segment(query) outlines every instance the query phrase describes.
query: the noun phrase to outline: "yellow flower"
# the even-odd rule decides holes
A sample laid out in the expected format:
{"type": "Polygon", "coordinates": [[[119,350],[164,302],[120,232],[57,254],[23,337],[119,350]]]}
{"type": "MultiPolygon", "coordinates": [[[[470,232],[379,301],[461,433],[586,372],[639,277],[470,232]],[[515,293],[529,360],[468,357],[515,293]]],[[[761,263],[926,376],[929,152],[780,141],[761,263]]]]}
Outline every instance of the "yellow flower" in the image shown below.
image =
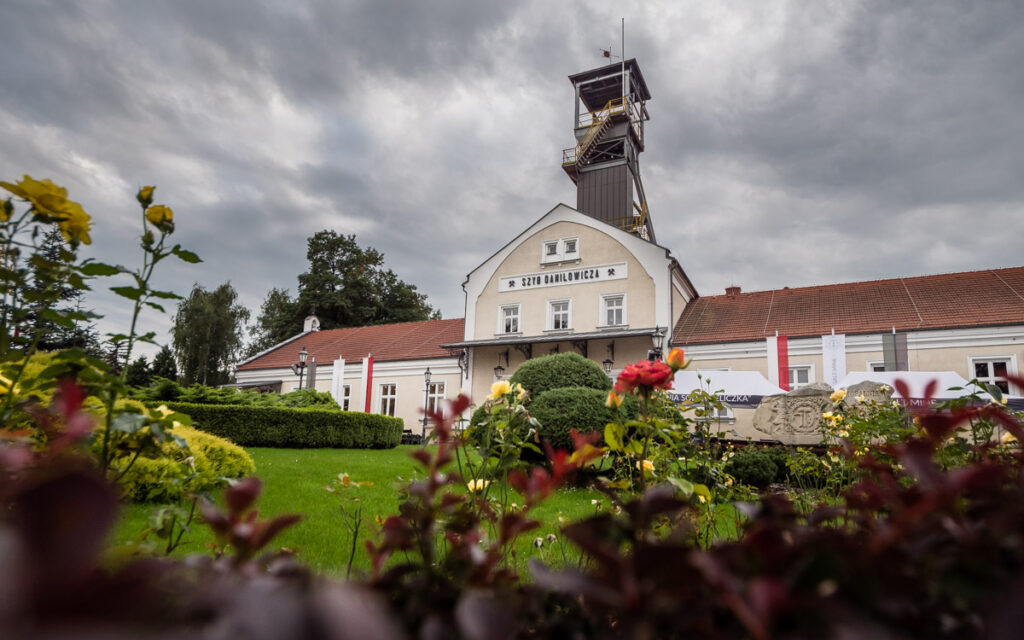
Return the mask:
{"type": "Polygon", "coordinates": [[[525,392],[524,389],[520,383],[516,383],[511,387],[514,394],[517,399],[521,398],[525,392]]]}
{"type": "Polygon", "coordinates": [[[81,242],[85,244],[91,244],[91,238],[89,234],[91,223],[91,218],[82,208],[78,203],[71,201],[66,201],[64,209],[66,217],[58,222],[61,232],[65,239],[70,242],[81,242]]]}
{"type": "Polygon", "coordinates": [[[66,189],[55,184],[48,179],[39,181],[26,174],[21,182],[14,184],[0,181],[0,186],[19,197],[31,202],[37,213],[55,218],[63,217],[63,209],[67,202],[67,193],[66,189]]]}
{"type": "Polygon", "coordinates": [[[837,404],[843,401],[847,394],[847,391],[844,389],[836,389],[830,396],[830,401],[837,404]]]}
{"type": "Polygon", "coordinates": [[[148,221],[159,229],[168,233],[172,233],[174,229],[173,216],[173,212],[169,207],[162,205],[156,205],[149,207],[146,211],[145,216],[148,221]]]}
{"type": "Polygon", "coordinates": [[[879,387],[880,392],[887,392],[891,390],[891,386],[890,388],[889,386],[884,384],[879,387]]]}
{"type": "Polygon", "coordinates": [[[486,397],[491,400],[496,400],[500,399],[505,395],[511,392],[511,384],[507,381],[502,380],[492,384],[490,395],[486,397]]]}
{"type": "Polygon", "coordinates": [[[665,361],[674,371],[680,369],[685,368],[686,364],[683,350],[679,348],[673,348],[666,357],[665,361]]]}
{"type": "Polygon", "coordinates": [[[1002,444],[1009,444],[1014,442],[1018,439],[1013,434],[1009,432],[1005,432],[1000,439],[1002,444]]]}
{"type": "Polygon", "coordinates": [[[155,412],[159,413],[161,418],[165,418],[171,414],[176,413],[174,411],[169,409],[164,403],[155,409],[155,412]]]}
{"type": "Polygon", "coordinates": [[[617,394],[614,390],[610,390],[606,402],[606,406],[614,409],[619,407],[623,401],[622,397],[617,394]]]}
{"type": "Polygon", "coordinates": [[[485,480],[481,479],[475,479],[466,484],[469,491],[474,493],[482,491],[490,484],[490,481],[485,480]]]}
{"type": "Polygon", "coordinates": [[[865,396],[861,395],[859,395],[854,399],[859,403],[864,403],[866,400],[865,396]]]}
{"type": "Polygon", "coordinates": [[[137,199],[143,207],[149,207],[152,203],[155,186],[142,186],[137,193],[137,199]]]}
{"type": "Polygon", "coordinates": [[[834,416],[833,412],[829,411],[830,412],[826,412],[822,413],[822,418],[829,420],[832,420],[834,416]]]}
{"type": "Polygon", "coordinates": [[[697,497],[700,503],[702,504],[706,503],[706,499],[703,495],[699,494],[697,494],[697,497]]]}
{"type": "Polygon", "coordinates": [[[652,461],[646,459],[636,462],[637,468],[645,473],[654,473],[655,467],[652,461]]]}

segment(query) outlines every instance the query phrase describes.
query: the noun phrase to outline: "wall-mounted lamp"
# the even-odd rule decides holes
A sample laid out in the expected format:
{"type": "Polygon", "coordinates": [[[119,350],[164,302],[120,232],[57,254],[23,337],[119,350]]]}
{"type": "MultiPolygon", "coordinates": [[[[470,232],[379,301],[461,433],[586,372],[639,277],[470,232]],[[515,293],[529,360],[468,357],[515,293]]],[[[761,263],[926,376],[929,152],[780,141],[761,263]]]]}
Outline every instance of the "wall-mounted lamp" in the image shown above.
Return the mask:
{"type": "Polygon", "coordinates": [[[507,366],[509,363],[509,350],[507,349],[503,352],[499,352],[497,355],[497,365],[494,369],[494,373],[496,378],[500,379],[506,371],[506,367],[502,365],[502,361],[507,366]]]}

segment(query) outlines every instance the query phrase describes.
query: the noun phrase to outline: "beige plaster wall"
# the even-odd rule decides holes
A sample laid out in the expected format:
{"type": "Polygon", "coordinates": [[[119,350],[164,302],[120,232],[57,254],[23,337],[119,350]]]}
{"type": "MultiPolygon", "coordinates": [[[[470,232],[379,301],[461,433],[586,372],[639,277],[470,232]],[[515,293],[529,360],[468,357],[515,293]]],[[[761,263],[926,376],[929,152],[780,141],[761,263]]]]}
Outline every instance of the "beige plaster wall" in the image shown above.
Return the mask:
{"type": "Polygon", "coordinates": [[[474,339],[494,338],[497,333],[499,307],[505,304],[520,303],[521,324],[520,331],[523,335],[544,335],[547,324],[547,301],[555,299],[571,299],[571,327],[575,332],[592,331],[599,328],[600,296],[604,294],[626,293],[626,323],[635,328],[655,326],[655,285],[651,276],[621,243],[601,231],[572,222],[557,222],[527,238],[507,256],[476,300],[474,339]],[[500,277],[614,263],[627,262],[628,279],[546,287],[516,291],[498,292],[498,285],[500,277]],[[579,260],[545,266],[541,264],[543,242],[572,237],[579,238],[579,260]]]}

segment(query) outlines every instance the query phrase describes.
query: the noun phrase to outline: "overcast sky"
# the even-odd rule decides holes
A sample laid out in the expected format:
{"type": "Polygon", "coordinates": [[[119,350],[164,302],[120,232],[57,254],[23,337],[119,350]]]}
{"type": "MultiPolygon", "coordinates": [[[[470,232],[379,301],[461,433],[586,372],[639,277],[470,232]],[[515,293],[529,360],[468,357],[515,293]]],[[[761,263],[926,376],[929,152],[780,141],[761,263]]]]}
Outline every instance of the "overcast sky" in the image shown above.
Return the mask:
{"type": "MultiPolygon", "coordinates": [[[[82,1],[3,0],[0,76],[0,180],[28,174],[60,183],[94,216],[93,244],[84,255],[128,265],[138,263],[136,189],[143,184],[157,184],[157,201],[175,209],[178,242],[202,255],[203,265],[173,264],[161,270],[157,285],[186,294],[194,281],[211,288],[230,280],[254,315],[270,287],[296,288],[296,276],[305,269],[305,239],[322,228],[356,235],[359,243],[377,248],[401,278],[418,286],[446,318],[463,316],[465,274],[559,202],[575,205],[575,188],[560,168],[561,150],[573,144],[571,73],[602,65],[600,47],[619,47],[619,18],[626,18],[626,56],[637,58],[652,94],[642,174],[659,242],[672,250],[702,296],[719,294],[732,283],[748,290],[1024,265],[1024,2],[647,2],[623,14],[625,2],[242,0],[82,1]]],[[[128,309],[111,296],[96,294],[89,301],[107,317],[103,330],[125,330],[128,309]]],[[[150,312],[142,324],[167,342],[170,318],[150,312]]]]}

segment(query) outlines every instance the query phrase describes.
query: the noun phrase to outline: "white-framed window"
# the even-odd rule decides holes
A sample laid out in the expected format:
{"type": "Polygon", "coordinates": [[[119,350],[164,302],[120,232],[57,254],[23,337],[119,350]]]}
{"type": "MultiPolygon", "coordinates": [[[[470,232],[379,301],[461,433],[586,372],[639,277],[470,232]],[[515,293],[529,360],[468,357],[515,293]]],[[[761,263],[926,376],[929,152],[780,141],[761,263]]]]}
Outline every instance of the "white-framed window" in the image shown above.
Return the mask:
{"type": "Polygon", "coordinates": [[[626,314],[626,295],[623,293],[609,294],[601,296],[600,325],[605,327],[622,326],[627,325],[626,314]]]}
{"type": "Polygon", "coordinates": [[[789,365],[789,389],[794,390],[814,382],[814,376],[813,365],[789,365]]]}
{"type": "Polygon", "coordinates": [[[351,395],[351,386],[345,383],[342,387],[341,409],[344,411],[350,411],[351,395]]]}
{"type": "Polygon", "coordinates": [[[427,410],[436,412],[440,407],[442,402],[446,396],[446,383],[442,381],[440,382],[431,382],[428,387],[427,396],[427,410]]]}
{"type": "Polygon", "coordinates": [[[379,385],[380,391],[380,414],[394,417],[397,398],[397,391],[395,383],[384,383],[379,385]]]}
{"type": "Polygon", "coordinates": [[[560,262],[565,261],[578,260],[580,254],[579,241],[578,237],[572,237],[546,241],[543,244],[541,260],[542,264],[560,262]]]}
{"type": "Polygon", "coordinates": [[[871,372],[885,372],[885,361],[868,361],[866,364],[866,371],[871,372]]]}
{"type": "Polygon", "coordinates": [[[571,300],[566,299],[548,301],[548,330],[555,331],[562,331],[571,329],[571,300]]]}
{"type": "Polygon", "coordinates": [[[513,304],[501,305],[499,315],[499,333],[506,334],[516,334],[521,332],[520,323],[520,304],[513,304]]]}
{"type": "Polygon", "coordinates": [[[971,368],[970,373],[980,382],[995,385],[1005,393],[1010,394],[1010,383],[1005,377],[1009,374],[1014,374],[1016,369],[1015,357],[1010,356],[993,356],[989,357],[970,357],[971,368]]]}

